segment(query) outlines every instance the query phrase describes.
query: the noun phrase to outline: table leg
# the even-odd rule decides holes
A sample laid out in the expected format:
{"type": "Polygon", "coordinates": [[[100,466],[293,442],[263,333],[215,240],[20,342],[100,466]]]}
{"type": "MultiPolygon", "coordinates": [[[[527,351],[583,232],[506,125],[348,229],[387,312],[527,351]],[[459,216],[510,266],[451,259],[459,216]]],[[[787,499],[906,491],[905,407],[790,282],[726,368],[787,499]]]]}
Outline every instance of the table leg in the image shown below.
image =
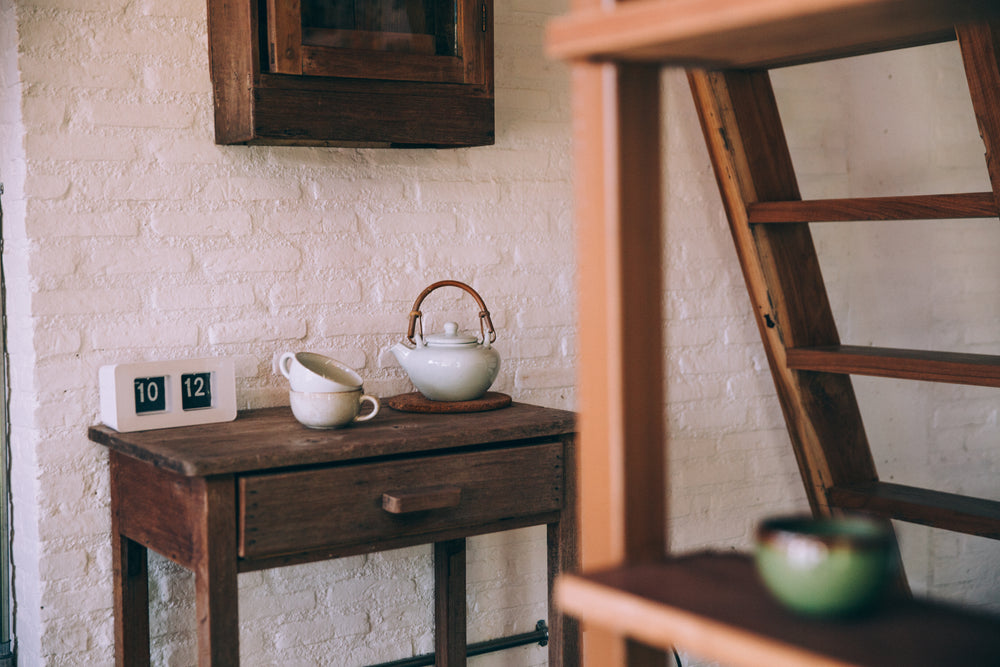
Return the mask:
{"type": "Polygon", "coordinates": [[[581,638],[579,622],[575,619],[559,613],[554,600],[554,581],[561,572],[575,572],[578,567],[578,547],[575,479],[576,467],[574,443],[566,442],[564,453],[565,473],[565,487],[564,505],[558,522],[547,524],[549,636],[549,656],[548,663],[550,667],[575,667],[581,663],[580,648],[581,638]]]}
{"type": "Polygon", "coordinates": [[[148,579],[147,550],[145,546],[127,537],[123,532],[123,520],[124,495],[121,486],[120,457],[112,453],[110,460],[110,489],[115,647],[116,667],[148,667],[150,663],[149,642],[148,579]]]}
{"type": "Polygon", "coordinates": [[[465,667],[466,660],[466,540],[462,538],[434,544],[435,568],[435,667],[465,667]]]}
{"type": "Polygon", "coordinates": [[[196,553],[195,564],[196,610],[198,625],[198,667],[236,667],[239,663],[238,596],[236,554],[235,497],[232,478],[217,480],[201,479],[204,484],[202,516],[195,534],[196,553]]]}
{"type": "Polygon", "coordinates": [[[116,667],[146,667],[150,664],[149,643],[148,584],[147,567],[147,551],[145,547],[120,534],[117,527],[117,521],[113,519],[113,534],[115,541],[113,552],[113,578],[116,657],[116,667]]]}
{"type": "Polygon", "coordinates": [[[564,533],[566,520],[548,525],[548,569],[549,639],[549,667],[572,667],[580,664],[580,632],[578,620],[560,613],[556,607],[554,599],[554,581],[560,572],[575,570],[575,549],[567,549],[564,533]]]}

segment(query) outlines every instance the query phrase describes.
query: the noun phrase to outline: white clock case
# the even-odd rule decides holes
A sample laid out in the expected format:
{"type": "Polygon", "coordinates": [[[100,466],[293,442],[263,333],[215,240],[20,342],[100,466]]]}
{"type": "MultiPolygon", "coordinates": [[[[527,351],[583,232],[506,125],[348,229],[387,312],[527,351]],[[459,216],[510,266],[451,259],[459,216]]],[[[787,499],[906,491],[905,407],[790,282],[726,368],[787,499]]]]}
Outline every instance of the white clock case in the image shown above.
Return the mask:
{"type": "Polygon", "coordinates": [[[203,359],[139,362],[101,366],[99,373],[101,422],[120,432],[128,432],[229,421],[235,419],[237,411],[235,391],[235,377],[233,361],[228,358],[209,358],[203,359]],[[136,414],[133,383],[136,378],[152,377],[167,376],[166,410],[154,413],[136,414]],[[212,386],[213,402],[211,407],[185,411],[181,409],[182,402],[180,378],[182,374],[201,373],[212,372],[212,386]]]}

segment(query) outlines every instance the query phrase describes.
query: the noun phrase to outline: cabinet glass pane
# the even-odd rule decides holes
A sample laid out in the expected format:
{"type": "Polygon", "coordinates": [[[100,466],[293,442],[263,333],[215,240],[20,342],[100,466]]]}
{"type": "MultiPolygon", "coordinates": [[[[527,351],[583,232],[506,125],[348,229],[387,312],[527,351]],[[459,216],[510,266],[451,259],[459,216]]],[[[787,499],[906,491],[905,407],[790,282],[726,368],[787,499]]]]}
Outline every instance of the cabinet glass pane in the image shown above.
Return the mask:
{"type": "Polygon", "coordinates": [[[302,0],[302,40],[305,45],[344,48],[355,50],[394,52],[411,54],[457,56],[456,42],[457,0],[302,0]]]}

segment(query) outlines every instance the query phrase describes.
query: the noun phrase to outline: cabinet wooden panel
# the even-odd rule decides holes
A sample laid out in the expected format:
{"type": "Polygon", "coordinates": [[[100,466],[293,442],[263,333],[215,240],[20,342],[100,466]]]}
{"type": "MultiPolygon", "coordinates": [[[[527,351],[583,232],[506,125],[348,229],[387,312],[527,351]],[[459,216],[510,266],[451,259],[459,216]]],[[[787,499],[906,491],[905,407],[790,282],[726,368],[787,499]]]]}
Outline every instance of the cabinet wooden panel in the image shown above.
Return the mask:
{"type": "Polygon", "coordinates": [[[338,2],[327,0],[208,0],[210,60],[214,94],[216,143],[224,144],[317,145],[368,147],[454,147],[494,144],[493,28],[491,0],[408,0],[404,3],[373,0],[338,2]],[[410,21],[388,17],[395,5],[410,21]],[[354,8],[346,18],[339,15],[344,7],[354,8]],[[316,17],[324,9],[337,15],[316,17]]]}
{"type": "Polygon", "coordinates": [[[239,556],[252,558],[419,535],[422,542],[435,541],[435,535],[521,516],[533,516],[563,509],[563,443],[555,443],[382,462],[338,466],[301,471],[243,476],[238,481],[239,526],[239,556]]]}

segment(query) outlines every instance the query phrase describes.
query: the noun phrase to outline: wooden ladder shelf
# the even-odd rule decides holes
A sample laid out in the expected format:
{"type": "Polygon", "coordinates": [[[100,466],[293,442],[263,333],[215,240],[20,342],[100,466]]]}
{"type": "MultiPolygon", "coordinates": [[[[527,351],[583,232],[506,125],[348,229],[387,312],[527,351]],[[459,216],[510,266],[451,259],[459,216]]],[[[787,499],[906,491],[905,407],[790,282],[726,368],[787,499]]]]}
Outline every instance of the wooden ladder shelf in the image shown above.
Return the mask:
{"type": "Polygon", "coordinates": [[[662,347],[660,152],[660,68],[689,67],[689,80],[758,325],[811,507],[817,515],[854,510],[1000,540],[1000,502],[882,482],[878,477],[851,380],[852,374],[1000,388],[1000,356],[850,346],[841,343],[810,232],[810,223],[997,217],[1000,212],[1000,22],[1000,2],[989,0],[573,0],[571,13],[548,25],[547,53],[572,64],[578,243],[580,350],[579,358],[581,574],[560,577],[557,603],[585,624],[584,665],[664,667],[673,644],[700,657],[739,667],[900,666],[919,664],[995,665],[1000,651],[1000,617],[905,596],[887,612],[846,624],[803,621],[767,597],[746,554],[664,554],[667,531],[663,370],[649,361],[649,350],[662,347]],[[768,69],[953,40],[958,37],[987,158],[991,192],[802,201],[769,79],[768,69]]]}
{"type": "Polygon", "coordinates": [[[982,23],[957,26],[955,31],[960,44],[976,115],[987,152],[987,165],[994,192],[807,201],[801,200],[767,70],[690,71],[689,79],[752,303],[810,504],[816,515],[828,515],[837,510],[862,511],[908,522],[1000,539],[1000,502],[887,483],[879,480],[850,378],[851,374],[911,380],[1000,387],[1000,356],[858,346],[841,344],[808,225],[822,222],[997,217],[1000,194],[1000,66],[1000,49],[995,25],[982,23]]]}

